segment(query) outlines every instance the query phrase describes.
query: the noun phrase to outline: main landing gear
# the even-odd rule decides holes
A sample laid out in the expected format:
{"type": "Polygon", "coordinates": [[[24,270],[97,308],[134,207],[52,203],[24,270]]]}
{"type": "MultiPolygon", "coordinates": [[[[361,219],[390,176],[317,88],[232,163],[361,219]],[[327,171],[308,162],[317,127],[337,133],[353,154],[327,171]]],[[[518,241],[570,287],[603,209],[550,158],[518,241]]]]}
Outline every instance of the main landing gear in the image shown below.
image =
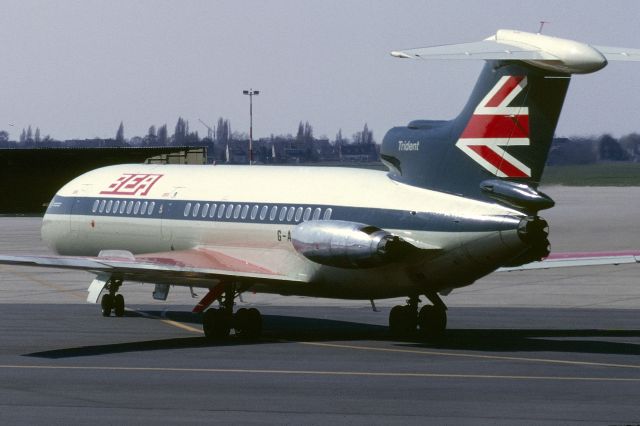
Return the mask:
{"type": "Polygon", "coordinates": [[[392,335],[398,337],[404,337],[413,333],[417,330],[422,337],[429,338],[435,338],[443,335],[446,328],[447,321],[446,306],[437,293],[433,292],[426,295],[433,305],[424,305],[418,312],[418,305],[420,302],[419,296],[411,296],[407,301],[406,305],[395,305],[390,312],[389,319],[389,327],[392,335]]]}
{"type": "Polygon", "coordinates": [[[122,284],[122,279],[110,279],[104,288],[109,291],[101,297],[101,305],[102,315],[106,317],[110,317],[112,310],[116,317],[123,317],[125,310],[125,301],[122,294],[116,294],[122,284]]]}
{"type": "MultiPolygon", "coordinates": [[[[262,332],[262,317],[259,311],[254,308],[240,308],[235,313],[233,312],[234,300],[240,294],[233,284],[220,284],[225,287],[220,291],[220,309],[211,308],[206,310],[203,317],[203,330],[207,338],[211,340],[221,340],[228,337],[232,328],[238,337],[249,340],[254,340],[259,338],[262,332]]],[[[210,291],[215,292],[216,288],[210,291]]]]}

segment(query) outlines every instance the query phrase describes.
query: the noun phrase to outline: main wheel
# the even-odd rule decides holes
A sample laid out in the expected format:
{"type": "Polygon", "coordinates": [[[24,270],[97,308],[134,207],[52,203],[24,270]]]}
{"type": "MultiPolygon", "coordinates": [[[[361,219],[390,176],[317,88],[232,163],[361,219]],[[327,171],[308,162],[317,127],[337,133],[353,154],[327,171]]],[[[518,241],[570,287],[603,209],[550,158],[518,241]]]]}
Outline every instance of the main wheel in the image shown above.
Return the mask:
{"type": "Polygon", "coordinates": [[[117,317],[121,317],[124,315],[125,309],[125,301],[123,295],[119,294],[118,294],[114,297],[113,302],[114,308],[114,312],[117,317]]]}
{"type": "Polygon", "coordinates": [[[248,309],[244,308],[240,308],[234,315],[236,335],[241,338],[251,340],[259,338],[262,331],[262,318],[260,313],[257,309],[253,308],[248,309]]]}
{"type": "Polygon", "coordinates": [[[111,294],[105,294],[102,296],[101,303],[101,307],[102,315],[105,317],[109,317],[114,306],[114,300],[111,294]]]}
{"type": "Polygon", "coordinates": [[[446,311],[444,308],[432,305],[424,305],[420,311],[418,317],[418,323],[420,334],[426,337],[438,337],[444,334],[447,323],[447,318],[446,311]]]}
{"type": "Polygon", "coordinates": [[[404,336],[416,330],[416,317],[412,309],[408,305],[403,306],[397,305],[392,308],[389,317],[389,327],[393,336],[404,336]]]}
{"type": "Polygon", "coordinates": [[[220,340],[226,338],[230,332],[230,320],[227,314],[223,310],[209,309],[205,313],[203,319],[203,328],[206,338],[213,340],[220,340]]]}

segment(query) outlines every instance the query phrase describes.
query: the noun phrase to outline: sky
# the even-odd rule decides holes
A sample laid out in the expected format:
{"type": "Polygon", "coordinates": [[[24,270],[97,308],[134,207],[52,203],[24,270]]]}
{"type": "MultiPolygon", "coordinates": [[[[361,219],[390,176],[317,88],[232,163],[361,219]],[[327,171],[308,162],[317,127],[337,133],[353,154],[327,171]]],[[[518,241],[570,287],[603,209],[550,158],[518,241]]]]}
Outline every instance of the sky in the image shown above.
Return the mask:
{"type": "MultiPolygon", "coordinates": [[[[242,91],[251,88],[262,92],[254,100],[254,138],[296,132],[299,121],[309,121],[316,135],[333,139],[339,129],[348,137],[368,124],[378,142],[390,127],[404,125],[414,119],[448,119],[455,116],[463,106],[483,65],[481,61],[415,61],[392,58],[391,50],[481,40],[504,28],[536,32],[541,20],[549,21],[543,33],[593,44],[640,48],[640,1],[479,0],[475,1],[291,0],[247,1],[79,0],[1,0],[0,11],[0,129],[8,130],[13,141],[28,124],[57,139],[113,138],[122,120],[126,137],[146,134],[149,126],[167,124],[171,134],[179,116],[189,120],[191,130],[207,135],[199,119],[213,126],[219,117],[230,119],[232,130],[249,133],[249,101],[242,91]]],[[[607,132],[617,136],[640,131],[640,63],[611,63],[601,72],[573,77],[556,133],[560,136],[595,135],[607,132]]]]}

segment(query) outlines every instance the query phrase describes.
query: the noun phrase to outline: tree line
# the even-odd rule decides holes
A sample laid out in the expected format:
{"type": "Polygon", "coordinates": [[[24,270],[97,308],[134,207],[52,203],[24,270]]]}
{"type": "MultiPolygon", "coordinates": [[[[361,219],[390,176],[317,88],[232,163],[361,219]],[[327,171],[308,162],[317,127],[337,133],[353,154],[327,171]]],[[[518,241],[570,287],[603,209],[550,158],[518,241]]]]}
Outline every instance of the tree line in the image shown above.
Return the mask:
{"type": "MultiPolygon", "coordinates": [[[[230,120],[220,117],[212,128],[200,120],[207,130],[206,136],[201,137],[198,131],[192,129],[188,120],[179,117],[174,127],[170,130],[166,124],[158,125],[151,125],[145,135],[126,137],[125,125],[122,121],[118,126],[113,138],[58,140],[48,135],[42,136],[40,128],[29,125],[20,132],[17,140],[12,140],[8,131],[0,129],[0,148],[71,147],[119,147],[138,146],[142,147],[161,146],[207,146],[220,159],[224,156],[236,156],[240,162],[242,156],[248,152],[248,136],[245,132],[232,131],[230,120]]],[[[312,125],[308,122],[299,121],[296,134],[273,135],[254,140],[254,150],[261,159],[271,159],[280,157],[280,161],[320,161],[358,155],[367,156],[372,149],[366,147],[377,145],[373,133],[366,123],[361,131],[356,132],[350,138],[343,136],[341,128],[332,140],[325,136],[315,137],[312,125]]],[[[617,138],[609,134],[553,139],[547,163],[551,165],[578,164],[587,164],[605,161],[640,162],[640,134],[633,133],[617,138]]]]}

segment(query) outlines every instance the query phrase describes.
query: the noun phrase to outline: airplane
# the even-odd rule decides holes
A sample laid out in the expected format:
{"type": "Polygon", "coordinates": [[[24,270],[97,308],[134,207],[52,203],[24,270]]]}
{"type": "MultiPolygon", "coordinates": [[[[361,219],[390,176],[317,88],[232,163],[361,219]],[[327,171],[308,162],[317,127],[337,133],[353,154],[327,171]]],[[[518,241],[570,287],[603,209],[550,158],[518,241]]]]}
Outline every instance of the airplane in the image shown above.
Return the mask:
{"type": "Polygon", "coordinates": [[[428,339],[445,333],[448,309],[441,297],[495,271],[640,262],[640,252],[614,253],[571,256],[550,254],[547,223],[538,213],[555,205],[538,187],[571,76],[599,71],[610,61],[640,61],[640,50],[597,46],[545,35],[503,29],[483,41],[391,52],[394,57],[417,59],[478,59],[487,61],[466,104],[458,116],[450,121],[416,120],[386,132],[379,152],[388,172],[352,168],[204,165],[117,165],[96,169],[72,180],[55,194],[42,220],[42,238],[56,256],[0,256],[0,263],[89,271],[96,276],[88,288],[88,302],[100,303],[103,316],[123,316],[126,302],[120,291],[124,282],[153,283],[153,298],[166,301],[171,286],[184,286],[208,290],[192,311],[202,314],[204,336],[213,340],[228,338],[232,329],[241,338],[256,339],[262,334],[262,316],[256,308],[234,310],[234,300],[247,291],[305,296],[368,300],[407,297],[407,304],[394,306],[389,315],[390,332],[399,336],[417,332],[428,339]],[[419,308],[423,295],[430,303],[419,308]]]}

